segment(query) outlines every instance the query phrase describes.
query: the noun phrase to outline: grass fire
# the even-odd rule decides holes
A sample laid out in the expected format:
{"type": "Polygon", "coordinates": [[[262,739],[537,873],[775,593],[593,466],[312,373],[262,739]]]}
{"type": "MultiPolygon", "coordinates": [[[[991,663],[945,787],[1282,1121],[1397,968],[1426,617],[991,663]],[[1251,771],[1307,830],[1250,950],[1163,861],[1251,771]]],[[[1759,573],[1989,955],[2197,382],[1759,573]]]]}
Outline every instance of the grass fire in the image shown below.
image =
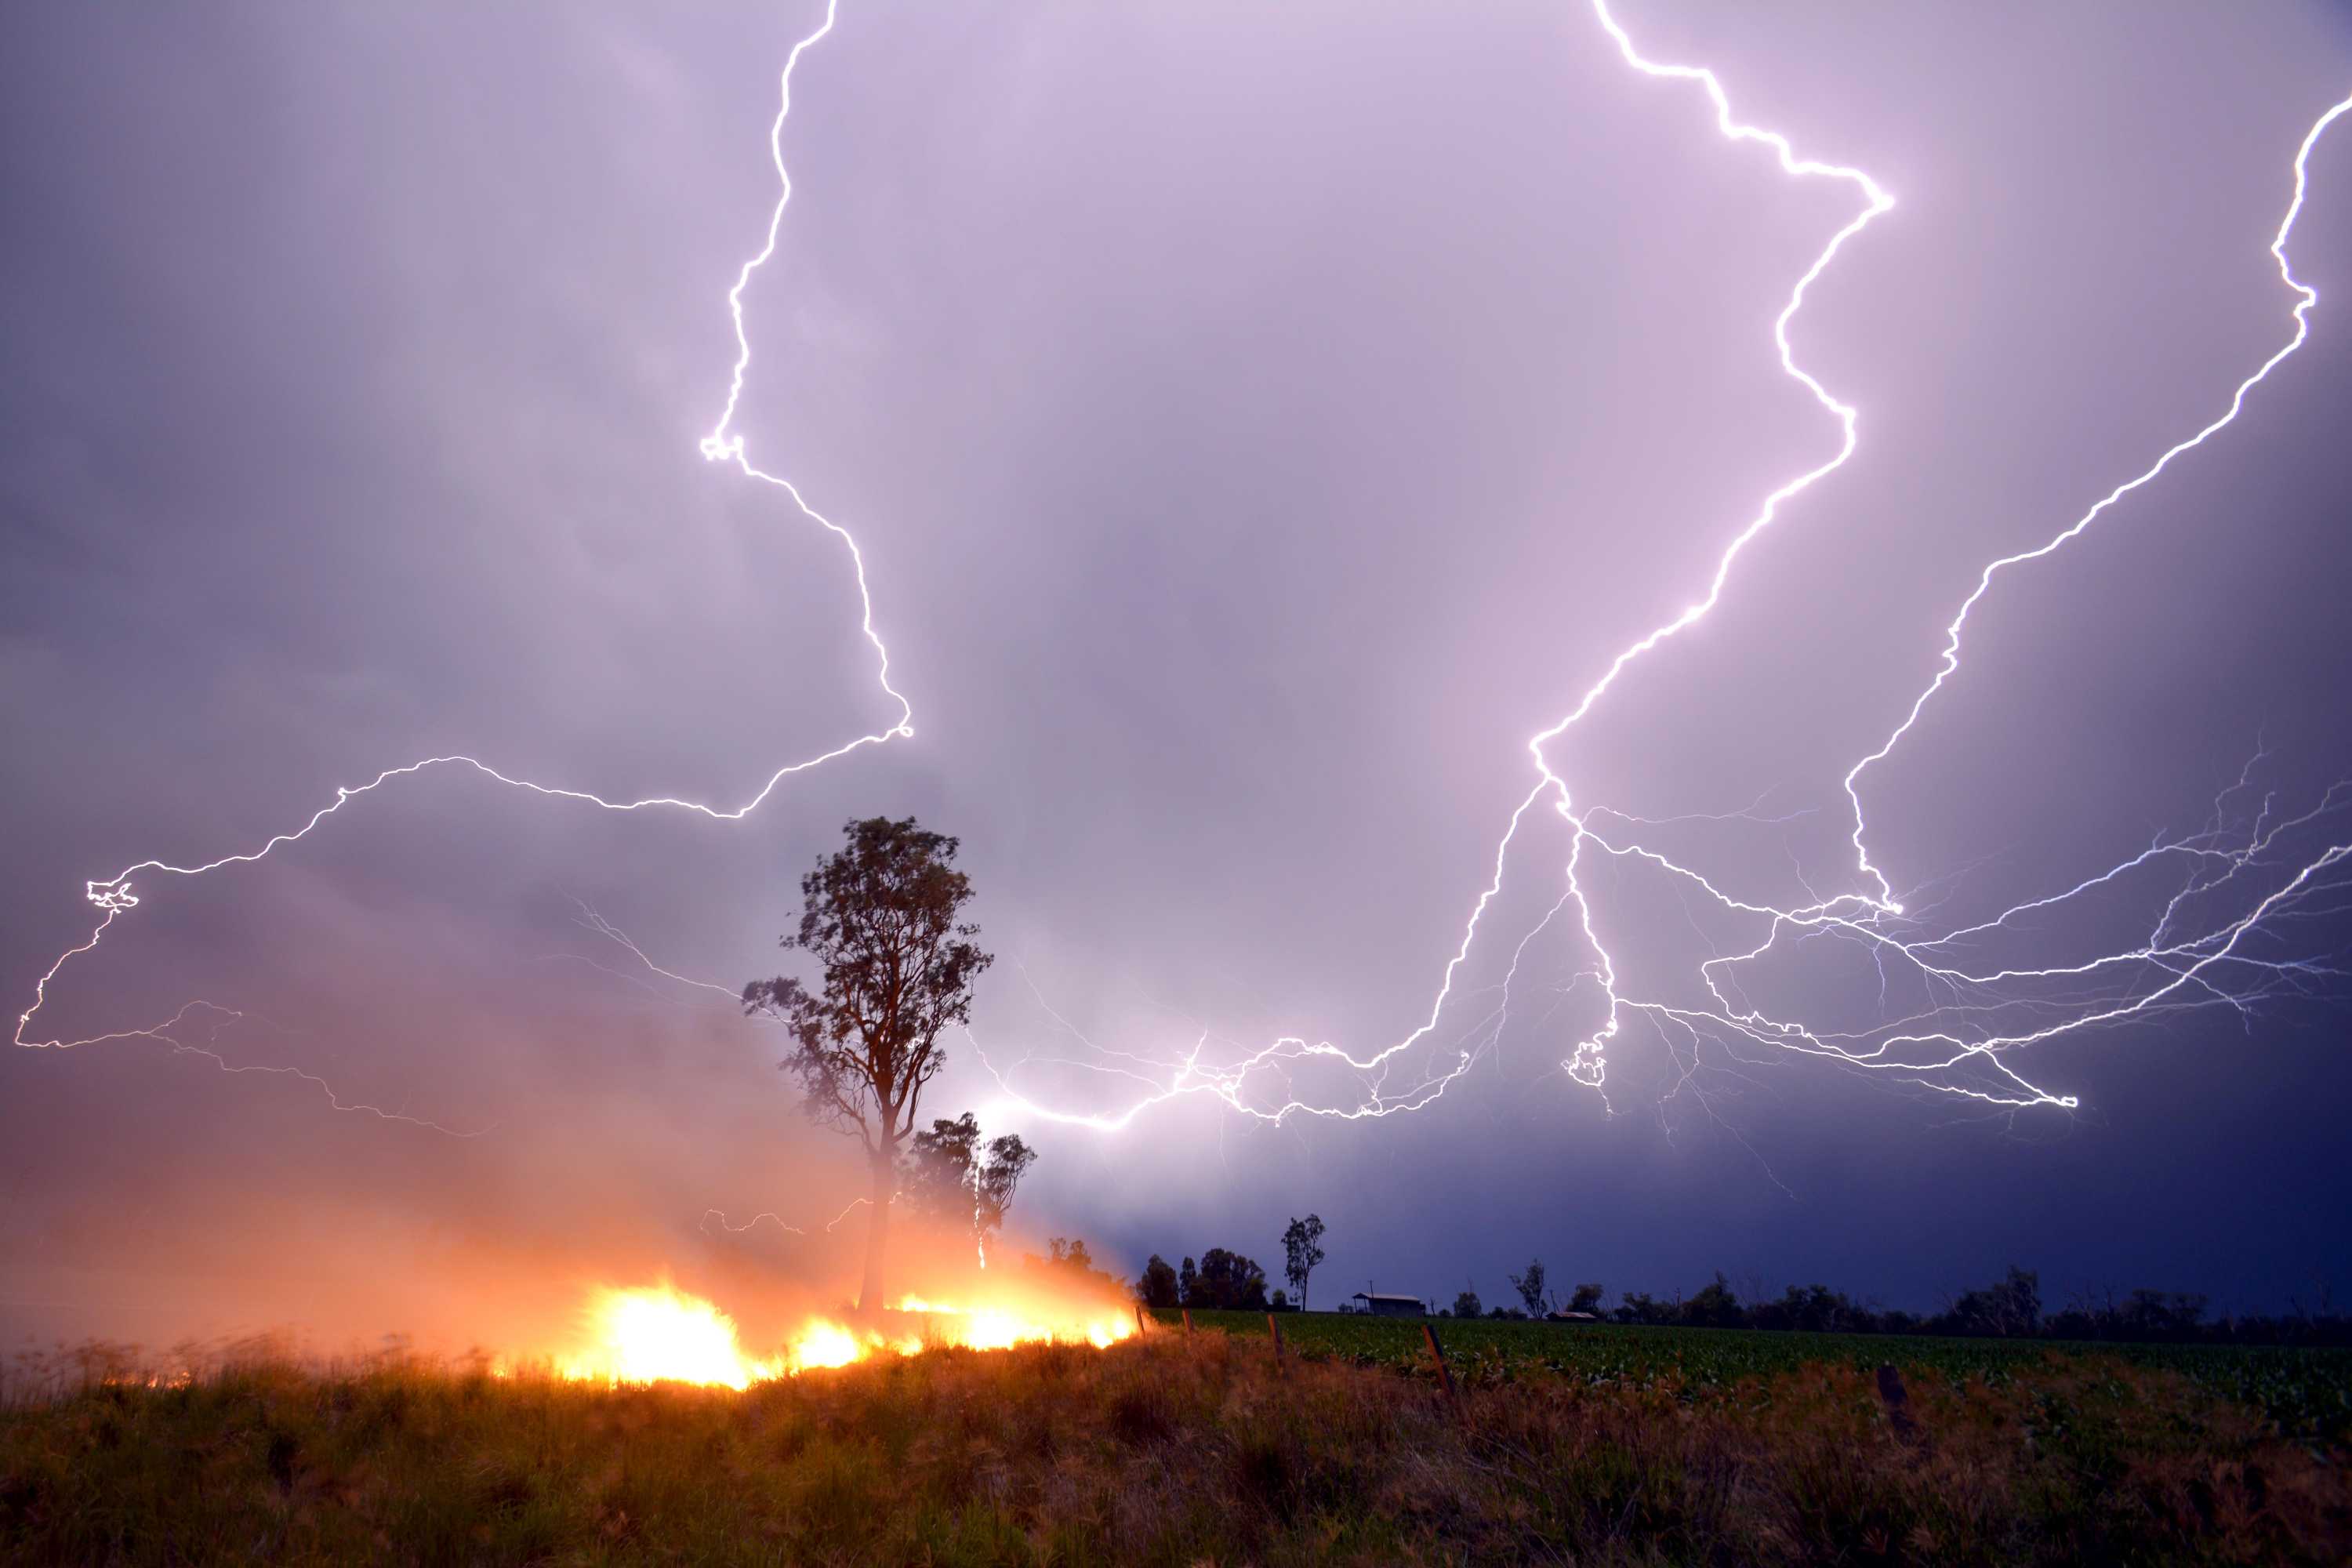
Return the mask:
{"type": "MultiPolygon", "coordinates": [[[[866,1327],[823,1317],[809,1317],[771,1357],[747,1352],[733,1320],[709,1301],[682,1292],[666,1282],[651,1286],[596,1289],[583,1314],[583,1344],[548,1355],[544,1363],[563,1379],[618,1385],[670,1382],[744,1389],[751,1384],[814,1369],[839,1367],[877,1355],[911,1355],[941,1345],[990,1350],[1038,1342],[1066,1342],[1105,1347],[1136,1333],[1135,1319],[1127,1309],[1079,1300],[993,1300],[959,1306],[908,1295],[866,1327]]],[[[501,1360],[499,1375],[512,1375],[517,1364],[501,1360]]]]}

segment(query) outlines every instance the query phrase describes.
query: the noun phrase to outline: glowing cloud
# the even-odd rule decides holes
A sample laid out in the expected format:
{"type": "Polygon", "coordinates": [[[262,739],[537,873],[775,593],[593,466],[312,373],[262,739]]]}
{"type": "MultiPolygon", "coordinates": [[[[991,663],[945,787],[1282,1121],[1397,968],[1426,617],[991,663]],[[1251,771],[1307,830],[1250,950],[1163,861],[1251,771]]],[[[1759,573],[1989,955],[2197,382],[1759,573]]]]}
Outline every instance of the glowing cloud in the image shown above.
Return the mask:
{"type": "Polygon", "coordinates": [[[1365,1057],[1294,1037],[1209,1062],[1206,1037],[1163,1063],[1097,1049],[1090,1066],[1149,1084],[1150,1092],[1114,1113],[1073,1113],[1027,1101],[1006,1080],[1023,1063],[990,1069],[1009,1098],[1043,1120],[1118,1131],[1148,1107],[1182,1095],[1210,1094],[1239,1111],[1278,1123],[1296,1113],[1353,1120],[1418,1109],[1436,1099],[1500,1037],[1520,956],[1562,910],[1573,910],[1605,1008],[1599,1026],[1576,1042],[1561,1066],[1570,1078],[1598,1089],[1606,1079],[1606,1052],[1631,1014],[1648,1019],[1671,1052],[1687,1047],[1695,1071],[1700,1040],[1831,1058],[1849,1067],[1885,1070],[1928,1089],[2005,1108],[2074,1108],[2076,1099],[2038,1088],[2010,1065],[2005,1055],[2062,1035],[2199,1005],[2249,1006],[2273,988],[2337,974],[2323,962],[2256,957],[2247,940],[2331,884],[2352,843],[2293,856],[2289,835],[2329,819],[2343,802],[2334,788],[2308,813],[2278,822],[2268,810],[2234,830],[2222,807],[2248,781],[2226,789],[2207,830],[2164,842],[2063,892],[2014,906],[1990,921],[1934,937],[1907,935],[1914,922],[1867,852],[1858,779],[1898,743],[1958,666],[1964,623],[2000,572],[2048,556],[2180,457],[2234,422],[2252,390],[2305,342],[2317,293],[2293,275],[2285,247],[2306,195],[2308,157],[2330,124],[2352,110],[2352,97],[2331,107],[2310,128],[2293,159],[2293,195],[2269,248],[2294,300],[2292,336],[2236,388],[2224,413],[2108,494],[2042,546],[1992,561],[1948,626],[1942,665],[1885,743],[1845,773],[1860,889],[1790,909],[1732,896],[1704,875],[1629,838],[1595,831],[1595,814],[1637,828],[1644,819],[1597,807],[1580,809],[1549,750],[1593,710],[1629,666],[1705,617],[1722,601],[1742,552],[1781,516],[1782,506],[1843,466],[1858,447],[1858,414],[1798,363],[1789,332],[1813,283],[1894,198],[1863,169],[1800,157],[1785,135],[1739,121],[1716,72],[1644,58],[1602,0],[1592,0],[1592,15],[1626,65],[1649,78],[1699,85],[1727,141],[1769,148],[1785,176],[1849,184],[1863,203],[1801,274],[1771,329],[1780,365],[1838,424],[1835,451],[1771,491],[1720,552],[1703,595],[1613,657],[1567,713],[1527,743],[1538,777],[1512,815],[1425,1018],[1398,1043],[1365,1057]],[[1701,893],[1723,912],[1760,921],[1763,936],[1752,949],[1697,966],[1706,1003],[1686,1005],[1625,995],[1581,872],[1589,850],[1643,864],[1701,893]],[[1889,963],[1910,969],[1948,1000],[1867,1032],[1833,1032],[1739,1005],[1726,988],[1729,972],[1764,958],[1788,931],[1859,943],[1872,954],[1884,985],[1889,963]],[[1486,917],[1527,813],[1548,799],[1571,833],[1562,896],[1516,947],[1498,1003],[1452,1049],[1437,1047],[1399,1089],[1388,1080],[1435,1031],[1486,917]],[[2181,869],[2183,879],[2157,912],[2147,942],[2070,964],[2036,968],[1973,968],[1946,956],[1952,946],[2149,867],[2181,869]],[[1347,1104],[1300,1100],[1285,1092],[1290,1066],[1311,1060],[1343,1065],[1359,1075],[1361,1095],[1347,1104]]]}
{"type": "MultiPolygon", "coordinates": [[[[1647,58],[1602,0],[1591,0],[1594,21],[1628,69],[1666,84],[1698,88],[1727,142],[1768,153],[1783,178],[1847,186],[1858,204],[1800,275],[1769,328],[1780,366],[1833,421],[1831,451],[1767,494],[1725,544],[1701,593],[1608,661],[1559,720],[1527,741],[1536,777],[1510,817],[1424,1017],[1397,1043],[1360,1057],[1330,1043],[1287,1037],[1254,1049],[1213,1045],[1207,1034],[1164,1058],[1097,1048],[1076,1033],[1084,1067],[1138,1087],[1121,1109],[1078,1112],[1032,1103],[1009,1083],[1024,1064],[990,1068],[1011,1103],[1044,1119],[1115,1131],[1168,1099],[1206,1094],[1251,1117],[1375,1118],[1427,1106],[1485,1056],[1503,1030],[1521,956],[1563,914],[1572,918],[1600,1002],[1598,1023],[1570,1045],[1560,1065],[1570,1079],[1599,1089],[1607,1081],[1608,1052],[1632,1018],[1647,1022],[1676,1059],[1696,1069],[1700,1044],[1817,1057],[2002,1108],[2074,1105],[2027,1079],[2008,1058],[2060,1035],[2212,1005],[2246,1008],[2274,989],[2336,975],[2325,963],[2265,956],[2252,943],[2335,882],[2352,844],[2310,845],[2346,801],[2334,790],[2301,816],[2231,815],[2247,778],[2225,790],[2203,831],[2165,840],[2068,889],[2016,905],[1990,920],[1936,934],[1902,901],[1869,851],[1860,782],[1898,746],[1959,667],[1966,622],[2001,574],[2048,557],[2237,418],[2253,389],[2305,342],[2317,292],[2294,276],[2286,247],[2305,197],[2308,157],[2352,99],[2334,104],[2311,127],[2293,159],[2293,195],[2269,247],[2294,301],[2291,337],[2237,386],[2223,413],[2036,547],[1991,561],[1946,626],[1940,665],[1882,744],[1845,771],[1855,886],[1792,908],[1741,896],[1642,841],[1645,818],[1579,802],[1556,753],[1631,666],[1708,616],[1732,589],[1742,554],[1799,497],[1847,464],[1860,443],[1860,414],[1800,364],[1790,333],[1814,284],[1895,199],[1862,168],[1801,157],[1784,134],[1740,121],[1713,69],[1647,58]],[[1758,932],[1752,947],[1696,964],[1686,1000],[1626,994],[1586,871],[1598,856],[1666,879],[1758,932]],[[1932,1000],[1920,1010],[1860,1031],[1836,1031],[1741,1005],[1738,974],[1777,952],[1784,937],[1852,943],[1870,956],[1884,984],[1891,967],[1914,976],[1932,1000]],[[1514,948],[1498,1002],[1450,1044],[1435,1039],[1530,810],[1546,802],[1570,831],[1562,892],[1514,948]],[[1969,962],[1966,951],[2022,915],[2157,874],[2173,878],[2142,942],[2043,968],[1969,962]],[[1291,1069],[1312,1064],[1354,1075],[1360,1092],[1339,1100],[1300,1100],[1289,1092],[1291,1069]]],[[[100,916],[88,939],[64,951],[39,977],[11,1038],[18,1047],[62,1048],[142,1037],[210,1058],[226,1071],[296,1071],[232,1067],[210,1047],[234,1010],[193,1002],[159,1024],[71,1040],[34,1032],[52,981],[138,905],[149,878],[194,877],[261,860],[385,785],[431,769],[467,769],[515,790],[622,813],[661,808],[737,821],[758,809],[786,779],[856,751],[912,735],[912,704],[894,685],[857,539],[809,504],[792,480],[753,465],[735,420],[753,357],[743,295],[776,250],[793,187],[782,150],[795,73],[804,54],[834,30],[838,0],[828,0],[822,24],[789,51],[768,141],[779,186],[761,247],[740,268],[726,298],[738,347],[722,410],[698,445],[703,456],[783,492],[800,515],[838,539],[851,560],[878,686],[896,712],[890,724],[775,770],[746,801],[723,806],[669,795],[625,800],[516,776],[463,752],[431,756],[382,770],[255,848],[196,862],[142,859],[85,887],[100,916]]],[[[589,925],[662,977],[730,995],[730,989],[656,966],[630,939],[589,911],[589,925]]],[[[333,1108],[414,1121],[342,1100],[312,1075],[333,1108]]],[[[670,1338],[700,1344],[683,1326],[670,1338]]]]}

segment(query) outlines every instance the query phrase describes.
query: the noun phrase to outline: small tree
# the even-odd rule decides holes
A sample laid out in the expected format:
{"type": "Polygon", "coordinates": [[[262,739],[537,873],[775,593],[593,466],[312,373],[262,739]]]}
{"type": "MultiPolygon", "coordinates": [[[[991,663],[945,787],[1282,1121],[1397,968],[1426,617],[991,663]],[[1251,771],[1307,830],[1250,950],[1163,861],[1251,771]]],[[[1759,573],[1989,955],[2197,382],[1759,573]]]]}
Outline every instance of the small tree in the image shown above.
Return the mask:
{"type": "Polygon", "coordinates": [[[1532,1259],[1525,1273],[1508,1275],[1510,1284],[1519,1296],[1529,1318],[1540,1318],[1547,1311],[1546,1279],[1545,1268],[1540,1259],[1532,1259]]]}
{"type": "Polygon", "coordinates": [[[1456,1298],[1451,1310],[1454,1317],[1457,1319],[1476,1319],[1483,1315],[1484,1308],[1474,1289],[1465,1288],[1456,1298]]]}
{"type": "Polygon", "coordinates": [[[1318,1244],[1326,1227],[1318,1215],[1311,1214],[1303,1220],[1293,1216],[1283,1237],[1286,1257],[1286,1277],[1298,1293],[1299,1306],[1303,1311],[1307,1307],[1308,1283],[1313,1268],[1325,1260],[1325,1253],[1318,1244]]]}
{"type": "Polygon", "coordinates": [[[1983,1289],[1964,1292],[1946,1316],[1962,1334],[2031,1335],[2038,1330],[2042,1319],[2037,1274],[2011,1266],[2003,1280],[1983,1289]]]}
{"type": "Polygon", "coordinates": [[[749,983],[741,994],[746,1013],[776,1016],[785,1024],[794,1047],[780,1066],[799,1081],[805,1114],[822,1125],[859,1136],[869,1163],[871,1208],[859,1310],[873,1312],[882,1305],[888,1219],[902,1147],[913,1131],[923,1089],[946,1064],[939,1034],[969,1019],[974,981],[992,959],[971,941],[979,928],[958,918],[972,895],[969,879],[952,866],[959,840],[919,828],[915,820],[876,817],[845,825],[846,847],[821,860],[800,884],[804,905],[797,931],[779,939],[781,946],[808,952],[823,970],[822,989],[813,992],[795,977],[749,983]]]}
{"type": "Polygon", "coordinates": [[[971,1229],[984,1253],[988,1234],[1001,1229],[1014,1190],[1037,1154],[1016,1133],[1000,1136],[980,1146],[977,1117],[968,1112],[956,1120],[935,1119],[929,1131],[913,1134],[910,1155],[898,1163],[898,1197],[916,1210],[940,1222],[971,1229]]]}
{"type": "Polygon", "coordinates": [[[1596,1314],[1600,1311],[1603,1288],[1599,1282],[1579,1283],[1574,1289],[1567,1309],[1571,1311],[1596,1314]]]}
{"type": "Polygon", "coordinates": [[[1199,1304],[1195,1300],[1199,1290],[1198,1275],[1194,1259],[1188,1255],[1182,1260],[1178,1278],[1179,1304],[1185,1306],[1199,1304]]]}
{"type": "Polygon", "coordinates": [[[1181,1305],[1178,1276],[1160,1256],[1154,1254],[1150,1258],[1138,1282],[1138,1295],[1143,1305],[1155,1309],[1174,1308],[1181,1305]]]}

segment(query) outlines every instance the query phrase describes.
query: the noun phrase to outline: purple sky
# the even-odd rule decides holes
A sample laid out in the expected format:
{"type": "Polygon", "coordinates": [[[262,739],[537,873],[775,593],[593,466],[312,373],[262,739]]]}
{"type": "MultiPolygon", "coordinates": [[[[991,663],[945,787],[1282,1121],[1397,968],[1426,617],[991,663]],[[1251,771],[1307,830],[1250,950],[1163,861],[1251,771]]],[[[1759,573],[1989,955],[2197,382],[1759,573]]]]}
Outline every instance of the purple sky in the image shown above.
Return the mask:
{"type": "MultiPolygon", "coordinates": [[[[1201,1042],[1223,1063],[1294,1035],[1369,1057],[1423,1020],[1531,771],[1526,749],[1628,645],[1690,604],[1766,492],[1837,451],[1838,426],[1779,369],[1770,322],[1857,197],[1721,139],[1700,90],[1631,71],[1582,5],[934,7],[852,3],[796,72],[781,245],[743,296],[753,362],[736,423],[751,458],[856,533],[915,733],[788,780],[745,821],[595,811],[449,769],[391,784],[257,865],[136,883],[145,901],[61,974],[32,1039],[148,1026],[198,996],[247,1014],[178,1037],[472,1138],[331,1106],[318,1086],[131,1040],[0,1055],[0,1329],[153,1333],[279,1320],[364,1332],[492,1316],[438,1279],[481,1253],[733,1281],[832,1279],[845,1242],[697,1231],[706,1208],[819,1226],[859,1189],[852,1152],[793,1114],[771,1035],[580,924],[588,905],[672,970],[730,988],[775,969],[801,873],[851,815],[910,812],[962,837],[992,948],[975,1034],[1035,1107],[1117,1113],[1201,1042]]],[[[821,5],[667,12],[567,5],[431,14],[268,5],[14,14],[0,25],[0,708],[7,724],[0,968],[14,1011],[94,918],[77,890],[128,863],[247,852],[387,766],[454,751],[567,788],[740,803],[778,766],[889,725],[845,549],[775,491],[699,458],[736,351],[724,295],[772,211],[777,71],[821,5]]],[[[1793,330],[1799,361],[1861,412],[1861,447],[1745,554],[1716,613],[1630,671],[1549,759],[1589,807],[1757,818],[1612,830],[1781,908],[1857,891],[1841,776],[1899,722],[1985,562],[2042,542],[2210,419],[2293,329],[2269,243],[2304,133],[2352,88],[2352,26],[2326,6],[1757,10],[1627,5],[1622,17],[1649,58],[1712,65],[1741,114],[1897,197],[1820,280],[1793,330]]],[[[1333,1283],[1495,1296],[1527,1255],[1617,1289],[1819,1279],[1916,1307],[2018,1261],[2045,1290],[2154,1284],[2260,1309],[2351,1284],[2341,994],[2326,974],[2232,971],[2260,1006],[2204,1005],[2067,1035],[2010,1061],[2083,1110],[2004,1113],[1912,1080],[1629,1019],[1598,1094],[1559,1067],[1606,1006],[1566,916],[1526,946],[1506,1013],[1495,986],[1562,889],[1567,826],[1533,812],[1436,1030],[1395,1065],[1391,1094],[1475,1057],[1441,1100],[1405,1115],[1266,1124],[1196,1094],[1105,1135],[1022,1110],[960,1041],[936,1112],[979,1107],[1044,1150],[1015,1217],[1136,1265],[1224,1244],[1273,1262],[1289,1214],[1324,1215],[1333,1283]]],[[[2305,810],[2352,767],[2343,518],[2352,492],[2352,116],[2315,151],[2294,267],[2321,295],[2308,343],[2251,395],[2241,419],[2053,558],[2004,577],[1970,621],[1966,666],[1864,790],[1874,860],[1938,930],[1973,923],[2203,826],[2259,752],[2221,827],[2305,810]]],[[[1582,883],[1626,994],[1690,1006],[1697,962],[1762,940],[1683,884],[1590,848],[1582,883]]],[[[1857,1032],[1939,999],[1833,937],[1747,977],[1749,1005],[1857,1032]]],[[[2068,903],[1976,955],[2039,967],[2144,941],[2169,890],[2150,881],[2068,903]]],[[[2352,946],[2324,884],[2248,951],[2326,965],[2352,946]]],[[[1304,1062],[1249,1080],[1249,1104],[1360,1105],[1357,1078],[1304,1062]]],[[[2095,1005],[2032,986],[2003,1026],[2095,1005]]],[[[2281,845],[2273,888],[2345,823],[2281,845]]]]}

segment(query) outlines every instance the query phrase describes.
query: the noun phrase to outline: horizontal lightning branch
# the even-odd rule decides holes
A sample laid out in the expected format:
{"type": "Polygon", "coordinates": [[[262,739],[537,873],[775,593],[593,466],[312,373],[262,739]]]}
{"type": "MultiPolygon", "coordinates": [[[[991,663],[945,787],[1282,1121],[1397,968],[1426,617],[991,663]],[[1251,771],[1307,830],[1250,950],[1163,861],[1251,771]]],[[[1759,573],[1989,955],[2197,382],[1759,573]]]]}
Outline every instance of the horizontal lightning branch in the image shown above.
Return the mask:
{"type": "MultiPolygon", "coordinates": [[[[812,507],[790,479],[758,468],[746,456],[743,436],[733,427],[752,356],[742,298],[754,275],[772,258],[793,188],[782,149],[794,72],[803,54],[832,32],[839,0],[829,0],[822,25],[793,47],[782,70],[779,104],[768,141],[780,188],[761,249],[740,267],[727,300],[738,350],[722,412],[698,447],[706,459],[733,464],[744,476],[782,490],[801,515],[837,538],[848,553],[859,598],[861,634],[876,655],[877,685],[897,712],[892,723],[809,757],[778,767],[749,798],[730,807],[670,795],[614,800],[591,791],[534,781],[507,773],[468,753],[435,755],[385,769],[362,784],[337,788],[333,798],[293,829],[271,837],[256,848],[186,864],[158,858],[141,860],[85,886],[86,897],[100,914],[89,938],[61,953],[36,981],[30,1005],[18,1015],[12,1043],[32,1048],[68,1048],[133,1037],[168,1038],[168,1030],[187,1010],[163,1025],[74,1038],[34,1036],[35,1020],[49,1000],[49,988],[68,964],[96,948],[118,921],[142,901],[133,883],[152,877],[193,878],[262,860],[287,845],[300,842],[351,804],[394,783],[432,770],[469,770],[489,781],[534,795],[623,813],[668,808],[722,821],[738,821],[757,810],[785,780],[863,749],[912,735],[912,707],[891,683],[889,652],[877,628],[864,556],[853,534],[812,507]]],[[[591,927],[630,945],[589,911],[591,927]]],[[[297,1072],[294,1068],[227,1068],[224,1070],[297,1072]]],[[[336,1109],[373,1110],[343,1105],[326,1090],[336,1109]]]]}
{"type": "Polygon", "coordinates": [[[495,1129],[490,1125],[470,1131],[457,1131],[431,1121],[371,1104],[343,1100],[323,1078],[295,1067],[233,1063],[218,1049],[222,1031],[247,1021],[248,1014],[199,998],[184,1005],[172,1016],[156,1025],[103,1035],[83,1044],[144,1039],[168,1047],[174,1056],[204,1059],[222,1073],[234,1076],[257,1074],[297,1079],[318,1089],[331,1110],[370,1116],[384,1121],[402,1123],[457,1139],[473,1139],[495,1129]],[[197,1029],[204,1031],[200,1040],[193,1037],[197,1029]]]}
{"type": "MultiPolygon", "coordinates": [[[[803,1227],[788,1223],[772,1212],[763,1212],[740,1224],[730,1223],[723,1212],[715,1208],[705,1211],[697,1227],[709,1236],[711,1222],[715,1220],[722,1230],[740,1235],[751,1231],[763,1223],[771,1224],[784,1233],[805,1237],[810,1233],[803,1227]]],[[[852,1201],[820,1228],[823,1233],[831,1234],[856,1210],[872,1203],[872,1199],[862,1196],[852,1201]]],[[[891,1201],[894,1205],[899,1194],[893,1193],[891,1201]]]]}

